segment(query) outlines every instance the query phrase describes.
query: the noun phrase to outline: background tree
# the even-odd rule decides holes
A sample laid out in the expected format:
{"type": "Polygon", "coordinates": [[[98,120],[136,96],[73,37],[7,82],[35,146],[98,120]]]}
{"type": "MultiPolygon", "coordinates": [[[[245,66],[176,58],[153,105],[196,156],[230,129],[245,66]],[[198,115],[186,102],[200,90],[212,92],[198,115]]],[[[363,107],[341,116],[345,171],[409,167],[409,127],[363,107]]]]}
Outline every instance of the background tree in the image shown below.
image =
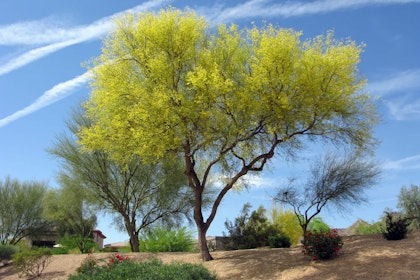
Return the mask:
{"type": "Polygon", "coordinates": [[[194,215],[203,260],[212,260],[206,241],[206,234],[226,193],[234,187],[239,179],[250,172],[261,172],[277,150],[282,155],[295,152],[304,146],[304,140],[330,140],[336,143],[349,143],[360,149],[372,149],[371,130],[377,119],[373,104],[368,94],[363,92],[364,80],[359,77],[357,66],[362,47],[349,40],[343,41],[334,39],[332,33],[300,42],[301,33],[288,29],[278,29],[270,25],[241,31],[235,25],[212,27],[194,12],[169,9],[155,13],[129,14],[116,22],[116,27],[105,40],[102,52],[90,70],[92,75],[90,100],[86,103],[87,114],[94,124],[80,131],[81,143],[86,151],[106,151],[117,162],[126,162],[136,156],[151,162],[164,158],[181,156],[184,160],[184,171],[195,202],[194,215]],[[203,215],[203,197],[208,186],[208,179],[213,173],[223,179],[219,193],[215,196],[208,217],[203,215]]]}
{"type": "Polygon", "coordinates": [[[63,135],[58,137],[54,148],[49,151],[60,159],[62,165],[61,178],[65,178],[66,184],[72,190],[78,190],[80,185],[89,197],[91,202],[109,213],[116,214],[116,221],[120,228],[125,228],[130,238],[131,251],[139,252],[139,234],[142,229],[150,226],[157,221],[164,223],[179,223],[191,210],[192,206],[191,197],[186,195],[186,180],[182,173],[180,162],[169,158],[160,162],[143,163],[139,157],[132,158],[132,160],[124,165],[119,164],[111,159],[104,151],[86,152],[81,152],[77,144],[76,133],[82,128],[90,125],[90,121],[84,117],[82,110],[76,110],[67,125],[71,135],[63,135]]]}
{"type": "Polygon", "coordinates": [[[282,233],[281,230],[276,229],[266,216],[266,209],[262,206],[250,213],[252,206],[250,203],[246,203],[243,207],[239,216],[235,218],[234,222],[228,221],[225,222],[225,226],[229,233],[223,235],[229,237],[228,241],[224,244],[226,249],[236,250],[239,249],[248,249],[266,246],[268,246],[270,236],[274,236],[282,233]]]}
{"type": "Polygon", "coordinates": [[[0,181],[0,244],[16,244],[25,237],[33,237],[45,230],[47,223],[43,217],[43,202],[47,188],[44,183],[34,181],[32,182],[20,182],[17,180],[6,177],[5,181],[0,181]]]}
{"type": "Polygon", "coordinates": [[[411,185],[410,188],[403,186],[400,191],[398,198],[398,207],[403,214],[407,217],[411,219],[411,222],[408,228],[411,229],[420,229],[420,191],[419,186],[415,185],[411,185]]]}
{"type": "MultiPolygon", "coordinates": [[[[54,224],[60,236],[61,240],[66,240],[70,241],[70,245],[78,248],[81,253],[86,253],[91,247],[94,244],[92,232],[96,225],[97,219],[94,209],[87,203],[85,191],[81,187],[79,184],[74,184],[74,182],[64,174],[59,177],[60,188],[51,190],[48,193],[45,202],[44,216],[54,224]]],[[[69,244],[61,244],[65,246],[69,244]]]]}
{"type": "Polygon", "coordinates": [[[375,184],[380,172],[378,168],[373,162],[363,159],[358,153],[354,153],[347,157],[341,157],[336,154],[329,153],[311,167],[310,175],[304,185],[303,192],[300,192],[298,187],[292,184],[284,188],[280,188],[277,194],[273,199],[277,202],[291,206],[300,223],[305,238],[309,223],[318,215],[327,204],[335,206],[338,210],[345,210],[347,205],[357,205],[366,201],[365,190],[375,184]]]}

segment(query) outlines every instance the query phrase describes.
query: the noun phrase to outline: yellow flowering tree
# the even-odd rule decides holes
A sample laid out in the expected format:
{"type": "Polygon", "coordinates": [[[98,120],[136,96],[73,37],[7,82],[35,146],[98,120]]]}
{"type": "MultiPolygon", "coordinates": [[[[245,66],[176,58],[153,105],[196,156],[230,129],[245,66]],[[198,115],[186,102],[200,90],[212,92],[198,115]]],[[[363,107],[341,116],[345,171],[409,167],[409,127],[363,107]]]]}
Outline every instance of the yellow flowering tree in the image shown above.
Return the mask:
{"type": "Polygon", "coordinates": [[[372,149],[371,129],[376,120],[375,108],[368,95],[363,92],[364,80],[359,77],[357,66],[362,47],[349,40],[336,40],[331,33],[301,42],[301,32],[269,26],[240,30],[236,25],[211,27],[207,21],[190,10],[182,11],[170,8],[156,13],[129,14],[117,20],[115,29],[105,38],[102,53],[94,62],[91,68],[92,79],[90,100],[85,104],[88,117],[94,122],[93,126],[80,131],[80,144],[87,150],[102,150],[121,162],[127,162],[136,154],[146,161],[153,161],[181,153],[185,162],[185,173],[195,201],[194,217],[197,227],[200,247],[203,260],[212,260],[206,241],[206,233],[225,194],[237,185],[239,179],[248,173],[261,171],[276,152],[289,152],[302,147],[305,140],[331,140],[337,143],[349,143],[363,149],[372,149]],[[206,217],[203,214],[203,195],[214,177],[220,178],[221,186],[206,217]]]}

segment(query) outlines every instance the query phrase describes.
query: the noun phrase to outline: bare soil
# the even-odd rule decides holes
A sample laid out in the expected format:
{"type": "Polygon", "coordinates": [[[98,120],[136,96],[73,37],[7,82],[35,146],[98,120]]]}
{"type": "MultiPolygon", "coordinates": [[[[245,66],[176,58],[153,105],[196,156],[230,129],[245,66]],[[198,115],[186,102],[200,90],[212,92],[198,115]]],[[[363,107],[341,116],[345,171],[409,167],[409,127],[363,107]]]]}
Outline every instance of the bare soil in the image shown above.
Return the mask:
{"type": "MultiPolygon", "coordinates": [[[[160,258],[164,263],[181,262],[204,264],[210,271],[214,271],[220,280],[231,279],[309,279],[313,280],[322,279],[367,279],[371,280],[378,279],[420,279],[420,251],[420,230],[409,234],[407,238],[399,241],[387,241],[380,235],[349,236],[343,237],[344,245],[340,256],[334,259],[326,261],[312,261],[301,253],[301,246],[284,249],[275,249],[263,248],[247,250],[229,251],[218,251],[211,253],[215,260],[208,262],[202,262],[199,253],[130,253],[124,254],[137,261],[144,261],[154,257],[160,258]]],[[[57,255],[52,257],[52,260],[39,279],[67,279],[68,275],[75,274],[76,269],[80,265],[87,255],[57,255]]],[[[19,279],[12,265],[0,268],[0,280],[12,280],[19,279]]],[[[106,260],[110,255],[106,253],[93,254],[94,258],[106,260]]]]}

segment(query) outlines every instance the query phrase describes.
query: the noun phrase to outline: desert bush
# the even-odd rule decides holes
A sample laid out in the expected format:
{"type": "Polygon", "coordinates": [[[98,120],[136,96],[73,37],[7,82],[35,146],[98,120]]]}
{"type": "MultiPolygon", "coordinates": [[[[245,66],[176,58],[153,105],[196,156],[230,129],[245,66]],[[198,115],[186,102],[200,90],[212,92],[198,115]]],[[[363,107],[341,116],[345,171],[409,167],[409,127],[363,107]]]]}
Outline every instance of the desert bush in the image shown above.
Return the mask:
{"type": "Polygon", "coordinates": [[[9,245],[0,245],[0,262],[4,263],[3,264],[3,265],[7,265],[12,259],[12,256],[19,251],[18,247],[17,246],[9,245]]]}
{"type": "Polygon", "coordinates": [[[168,230],[162,227],[159,227],[148,233],[142,238],[140,238],[140,251],[143,252],[192,252],[194,249],[193,233],[185,227],[175,230],[168,230]]]}
{"type": "Polygon", "coordinates": [[[19,277],[26,276],[29,278],[35,278],[40,276],[45,268],[47,267],[50,262],[52,254],[51,250],[47,248],[35,248],[30,250],[21,251],[13,255],[13,259],[14,265],[18,271],[19,277]]]}
{"type": "Polygon", "coordinates": [[[389,212],[385,212],[386,216],[386,228],[384,232],[383,231],[383,236],[388,240],[398,240],[403,239],[405,238],[408,231],[408,226],[410,225],[411,221],[409,218],[405,218],[400,215],[394,215],[393,213],[389,212]]]}
{"type": "Polygon", "coordinates": [[[98,267],[98,261],[90,254],[88,254],[88,255],[83,261],[80,266],[76,269],[76,272],[80,274],[93,275],[95,271],[98,267]]]}
{"type": "Polygon", "coordinates": [[[291,242],[290,238],[283,233],[281,233],[269,237],[268,240],[269,246],[272,248],[288,248],[291,246],[291,242]]]}
{"type": "Polygon", "coordinates": [[[227,250],[248,249],[266,246],[269,246],[268,240],[269,236],[272,236],[283,233],[280,229],[271,223],[266,216],[266,210],[262,205],[256,210],[249,214],[251,207],[252,207],[250,203],[246,203],[243,207],[239,216],[235,219],[233,223],[230,221],[226,221],[225,226],[228,231],[228,235],[224,234],[225,237],[229,237],[224,244],[224,246],[227,250]]]}
{"type": "Polygon", "coordinates": [[[205,280],[215,280],[216,276],[208,271],[204,266],[196,264],[190,264],[176,263],[165,265],[158,259],[155,259],[150,261],[139,263],[135,263],[131,261],[122,261],[110,267],[106,265],[94,268],[94,273],[80,273],[70,276],[68,280],[88,280],[92,279],[111,280],[130,280],[134,279],[151,280],[167,280],[165,279],[180,280],[196,279],[205,280]]]}
{"type": "Polygon", "coordinates": [[[310,256],[313,260],[324,259],[329,259],[338,256],[339,252],[343,245],[342,238],[338,234],[335,229],[329,232],[321,233],[314,233],[307,231],[304,238],[302,242],[303,246],[302,252],[306,255],[310,256]]]}
{"type": "Polygon", "coordinates": [[[68,250],[69,252],[68,248],[64,247],[55,247],[51,249],[52,254],[55,255],[68,254],[68,250]]]}
{"type": "Polygon", "coordinates": [[[69,235],[67,234],[59,239],[58,243],[62,245],[67,248],[73,252],[74,252],[76,248],[80,253],[89,253],[96,249],[97,249],[97,245],[94,241],[93,238],[89,238],[79,235],[69,235]]]}
{"type": "Polygon", "coordinates": [[[308,230],[313,233],[325,233],[331,231],[331,229],[328,224],[325,223],[321,217],[316,217],[312,218],[308,225],[307,231],[308,230]]]}

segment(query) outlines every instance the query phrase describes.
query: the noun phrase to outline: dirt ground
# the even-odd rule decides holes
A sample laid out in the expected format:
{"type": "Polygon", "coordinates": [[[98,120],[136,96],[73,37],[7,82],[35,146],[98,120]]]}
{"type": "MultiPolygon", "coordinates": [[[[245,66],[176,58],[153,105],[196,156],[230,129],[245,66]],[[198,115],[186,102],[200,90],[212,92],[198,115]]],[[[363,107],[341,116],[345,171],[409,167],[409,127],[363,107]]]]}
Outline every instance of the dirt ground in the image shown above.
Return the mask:
{"type": "MultiPolygon", "coordinates": [[[[143,261],[155,256],[161,259],[165,263],[176,262],[202,263],[210,270],[215,272],[219,280],[232,279],[309,279],[313,280],[322,279],[367,279],[371,280],[378,279],[420,279],[420,252],[416,251],[420,249],[420,230],[409,234],[406,239],[398,241],[387,241],[380,235],[354,236],[343,237],[344,245],[340,257],[326,261],[312,261],[302,254],[300,246],[284,249],[272,249],[266,248],[232,251],[219,251],[211,253],[215,260],[208,262],[201,262],[199,253],[130,253],[124,254],[137,261],[143,261]]],[[[40,279],[67,279],[67,275],[74,274],[76,269],[86,257],[86,255],[58,255],[52,257],[52,261],[46,269],[40,279]]],[[[0,267],[0,279],[5,280],[19,279],[12,266],[0,267]]],[[[101,253],[92,255],[99,259],[107,259],[109,254],[101,253]]]]}

